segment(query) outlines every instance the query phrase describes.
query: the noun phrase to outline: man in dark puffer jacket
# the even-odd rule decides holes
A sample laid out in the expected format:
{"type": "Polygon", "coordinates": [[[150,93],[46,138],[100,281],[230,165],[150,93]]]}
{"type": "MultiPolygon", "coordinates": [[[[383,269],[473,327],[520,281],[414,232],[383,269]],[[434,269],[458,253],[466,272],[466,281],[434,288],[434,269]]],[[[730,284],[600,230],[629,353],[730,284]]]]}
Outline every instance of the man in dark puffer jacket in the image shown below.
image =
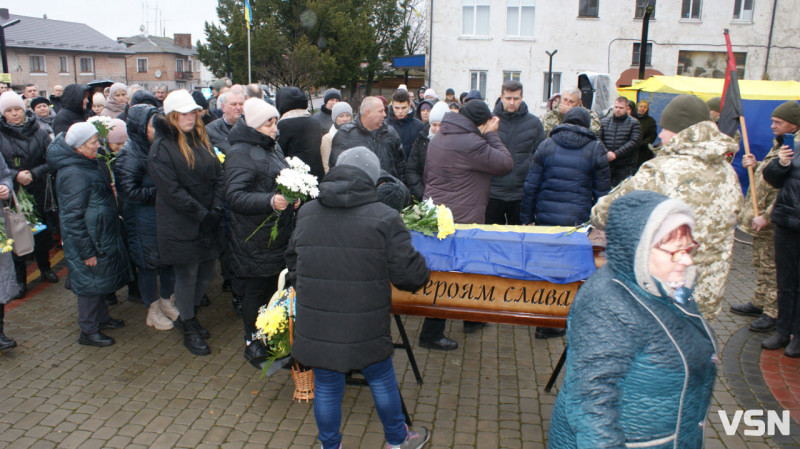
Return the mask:
{"type": "Polygon", "coordinates": [[[363,146],[371,150],[378,157],[382,169],[398,179],[405,179],[406,158],[400,137],[394,128],[384,123],[385,111],[382,101],[376,97],[365,97],[360,106],[359,112],[352,122],[343,124],[333,138],[329,164],[331,168],[335,166],[339,155],[345,150],[359,146],[363,146]]]}
{"type": "Polygon", "coordinates": [[[614,106],[613,113],[601,120],[601,131],[599,135],[600,140],[608,150],[608,159],[611,172],[611,187],[615,186],[634,172],[638,155],[638,148],[641,135],[639,121],[627,114],[628,100],[623,97],[617,97],[614,106]]]}
{"type": "Polygon", "coordinates": [[[325,175],[320,150],[322,135],[319,122],[308,113],[308,100],[305,94],[297,87],[284,87],[277,92],[276,97],[277,108],[281,116],[278,125],[278,142],[287,157],[298,157],[310,167],[310,173],[320,179],[325,175]]]}
{"type": "Polygon", "coordinates": [[[521,83],[512,79],[503,83],[501,90],[501,97],[495,104],[494,115],[500,119],[498,131],[501,140],[514,159],[514,169],[507,175],[493,177],[491,181],[490,197],[486,209],[485,223],[489,224],[512,225],[520,225],[520,202],[523,196],[523,185],[530,166],[531,157],[546,137],[542,123],[537,117],[528,112],[527,104],[522,101],[523,95],[523,87],[521,83]]]}
{"type": "Polygon", "coordinates": [[[316,390],[314,408],[320,439],[324,448],[338,448],[341,441],[341,402],[345,384],[345,372],[360,370],[370,384],[389,447],[420,447],[430,438],[426,428],[418,432],[406,428],[391,356],[393,349],[390,328],[391,302],[391,286],[410,291],[420,288],[427,280],[430,274],[423,257],[411,245],[411,237],[398,212],[379,202],[375,187],[380,175],[379,159],[368,148],[358,147],[341,153],[338,165],[332,168],[320,185],[320,198],[307,204],[299,211],[297,223],[286,254],[290,278],[297,291],[295,338],[291,355],[302,364],[314,368],[316,390]]]}

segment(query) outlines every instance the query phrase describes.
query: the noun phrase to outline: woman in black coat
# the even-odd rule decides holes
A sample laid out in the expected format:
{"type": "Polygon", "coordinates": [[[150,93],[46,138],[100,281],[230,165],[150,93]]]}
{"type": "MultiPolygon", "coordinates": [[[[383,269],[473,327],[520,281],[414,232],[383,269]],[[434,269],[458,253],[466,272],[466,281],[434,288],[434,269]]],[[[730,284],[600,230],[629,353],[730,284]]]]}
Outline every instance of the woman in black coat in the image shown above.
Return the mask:
{"type": "Polygon", "coordinates": [[[147,159],[155,132],[152,122],[158,112],[157,108],[147,104],[141,104],[129,108],[127,115],[128,140],[120,151],[114,163],[115,182],[128,241],[129,253],[138,270],[138,285],[143,303],[148,309],[146,324],[160,330],[168,330],[173,328],[173,320],[177,319],[179,314],[173,297],[175,280],[174,271],[171,266],[161,265],[158,253],[155,204],[156,200],[156,186],[147,170],[147,159]]]}
{"type": "MultiPolygon", "coordinates": [[[[45,223],[45,201],[48,177],[51,170],[47,163],[45,155],[48,147],[52,140],[47,125],[37,120],[31,111],[26,112],[23,100],[14,91],[2,94],[2,117],[0,117],[0,153],[11,173],[15,191],[19,192],[20,186],[33,196],[35,212],[41,221],[45,223]]],[[[35,235],[34,256],[43,279],[52,283],[58,282],[58,276],[50,269],[49,252],[53,245],[53,237],[49,228],[35,235]]],[[[20,289],[15,298],[23,298],[26,293],[26,266],[25,257],[13,256],[17,283],[20,289]]]]}
{"type": "Polygon", "coordinates": [[[99,331],[121,327],[125,323],[110,317],[104,297],[114,292],[129,282],[131,277],[129,261],[125,247],[116,202],[109,179],[98,168],[96,158],[99,145],[96,127],[89,123],[83,122],[72,125],[66,134],[61,133],[49,147],[47,153],[48,164],[58,172],[56,180],[64,254],[69,274],[70,288],[78,297],[78,312],[81,331],[79,344],[95,346],[110,346],[115,340],[99,331]]]}
{"type": "Polygon", "coordinates": [[[284,252],[293,227],[277,217],[290,205],[278,191],[275,180],[281,170],[288,167],[281,149],[276,143],[278,110],[261,99],[251,98],[244,103],[244,114],[232,128],[229,137],[231,148],[227,155],[225,166],[225,197],[228,208],[231,237],[228,243],[230,252],[230,265],[236,277],[244,280],[245,292],[242,301],[245,341],[244,357],[257,367],[269,356],[260,339],[252,340],[252,334],[256,332],[255,323],[259,308],[266,304],[277,289],[279,273],[285,267],[284,252]],[[279,235],[274,241],[270,241],[271,229],[277,220],[279,225],[279,235]],[[266,220],[266,224],[256,231],[260,224],[266,220]]]}
{"type": "Polygon", "coordinates": [[[211,335],[200,324],[195,315],[195,310],[216,273],[217,261],[225,245],[221,229],[223,191],[222,166],[214,153],[198,112],[199,107],[186,90],[177,90],[170,93],[164,101],[164,116],[158,115],[154,121],[156,134],[148,159],[148,168],[156,188],[156,215],[158,248],[161,264],[173,266],[175,273],[175,299],[179,314],[176,324],[184,330],[184,344],[190,352],[196,355],[207,355],[211,352],[205,341],[211,335]]]}
{"type": "Polygon", "coordinates": [[[65,87],[61,99],[61,107],[56,116],[53,123],[53,132],[57,135],[68,130],[70,126],[76,123],[85,121],[87,117],[87,108],[90,108],[91,93],[92,89],[88,86],[83,84],[71,84],[65,87]]]}

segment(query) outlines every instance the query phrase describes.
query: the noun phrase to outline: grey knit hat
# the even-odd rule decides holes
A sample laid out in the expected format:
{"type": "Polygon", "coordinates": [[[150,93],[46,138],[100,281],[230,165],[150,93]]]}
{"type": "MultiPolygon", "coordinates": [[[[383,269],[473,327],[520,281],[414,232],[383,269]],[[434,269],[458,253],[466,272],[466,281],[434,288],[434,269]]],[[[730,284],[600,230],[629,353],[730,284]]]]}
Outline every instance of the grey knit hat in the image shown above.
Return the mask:
{"type": "Polygon", "coordinates": [[[380,162],[378,158],[372,151],[365,147],[360,146],[346,150],[339,155],[336,165],[346,165],[355,167],[361,169],[370,177],[375,185],[380,177],[380,162]]]}
{"type": "Polygon", "coordinates": [[[80,122],[72,125],[68,130],[64,138],[65,142],[73,148],[76,149],[80,147],[98,133],[97,128],[92,124],[88,122],[80,122]]]}

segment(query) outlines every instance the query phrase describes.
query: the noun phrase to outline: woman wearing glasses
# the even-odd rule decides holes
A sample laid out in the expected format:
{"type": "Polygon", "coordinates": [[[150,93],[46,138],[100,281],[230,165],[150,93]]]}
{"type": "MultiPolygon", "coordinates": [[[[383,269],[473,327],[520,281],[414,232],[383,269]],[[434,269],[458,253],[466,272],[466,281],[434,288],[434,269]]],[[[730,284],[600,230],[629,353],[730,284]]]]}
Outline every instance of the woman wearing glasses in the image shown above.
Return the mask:
{"type": "Polygon", "coordinates": [[[568,316],[566,375],[554,407],[549,433],[549,448],[702,448],[703,432],[716,373],[717,351],[713,335],[692,296],[696,271],[692,257],[699,247],[692,237],[694,222],[693,211],[684,203],[650,191],[635,191],[619,198],[610,205],[606,230],[608,263],[594,274],[579,290],[568,316]]]}

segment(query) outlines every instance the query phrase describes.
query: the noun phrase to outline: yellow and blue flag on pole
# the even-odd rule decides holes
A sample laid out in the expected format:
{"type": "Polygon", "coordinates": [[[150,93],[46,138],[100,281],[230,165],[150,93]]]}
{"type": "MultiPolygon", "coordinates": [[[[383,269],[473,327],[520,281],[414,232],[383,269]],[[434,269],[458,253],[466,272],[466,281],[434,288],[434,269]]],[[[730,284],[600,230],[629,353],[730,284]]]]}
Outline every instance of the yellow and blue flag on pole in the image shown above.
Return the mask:
{"type": "Polygon", "coordinates": [[[244,15],[247,27],[249,30],[252,20],[252,12],[249,0],[245,0],[245,8],[244,15]]]}

